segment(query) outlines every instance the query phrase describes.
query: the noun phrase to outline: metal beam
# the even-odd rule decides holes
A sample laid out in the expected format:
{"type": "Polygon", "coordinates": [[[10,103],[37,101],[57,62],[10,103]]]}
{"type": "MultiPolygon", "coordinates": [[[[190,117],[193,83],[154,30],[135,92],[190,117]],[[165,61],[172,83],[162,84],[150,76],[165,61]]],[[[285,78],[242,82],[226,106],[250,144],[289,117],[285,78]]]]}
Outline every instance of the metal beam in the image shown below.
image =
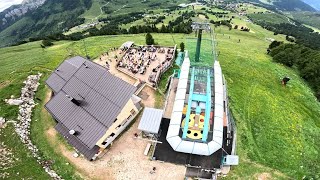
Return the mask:
{"type": "Polygon", "coordinates": [[[199,62],[200,60],[200,53],[201,47],[202,33],[202,29],[199,29],[198,32],[198,36],[196,50],[195,58],[195,62],[199,62]]]}
{"type": "Polygon", "coordinates": [[[206,93],[207,98],[206,102],[205,117],[204,127],[203,130],[202,141],[205,142],[207,141],[208,132],[209,130],[209,126],[211,110],[211,76],[209,68],[207,71],[207,87],[206,91],[207,95],[206,93]]]}
{"type": "Polygon", "coordinates": [[[182,138],[184,139],[186,138],[189,124],[190,117],[191,111],[192,97],[194,89],[194,83],[195,71],[195,67],[192,68],[192,73],[191,77],[190,86],[189,94],[188,105],[185,121],[185,125],[184,126],[182,138]]]}

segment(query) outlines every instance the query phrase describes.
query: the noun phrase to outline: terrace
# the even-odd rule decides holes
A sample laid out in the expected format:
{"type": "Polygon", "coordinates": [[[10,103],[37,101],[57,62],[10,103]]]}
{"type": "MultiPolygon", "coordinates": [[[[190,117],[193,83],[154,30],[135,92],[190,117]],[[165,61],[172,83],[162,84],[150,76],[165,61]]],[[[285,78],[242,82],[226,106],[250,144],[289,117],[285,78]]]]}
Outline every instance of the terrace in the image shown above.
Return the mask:
{"type": "Polygon", "coordinates": [[[140,81],[146,82],[150,87],[156,87],[159,81],[161,76],[164,72],[170,68],[174,60],[175,53],[176,47],[171,47],[149,46],[134,46],[126,49],[125,53],[122,57],[117,63],[117,69],[122,72],[140,81]]]}

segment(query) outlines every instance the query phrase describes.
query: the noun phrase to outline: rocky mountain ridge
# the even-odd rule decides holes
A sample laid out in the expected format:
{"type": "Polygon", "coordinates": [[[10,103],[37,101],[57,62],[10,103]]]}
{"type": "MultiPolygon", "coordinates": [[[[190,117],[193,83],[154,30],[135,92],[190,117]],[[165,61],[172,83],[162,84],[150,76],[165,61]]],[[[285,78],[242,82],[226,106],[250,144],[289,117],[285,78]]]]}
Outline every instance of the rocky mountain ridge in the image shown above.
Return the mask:
{"type": "Polygon", "coordinates": [[[28,12],[32,10],[36,9],[45,3],[46,0],[24,0],[21,4],[12,6],[0,13],[1,22],[1,26],[6,26],[6,24],[10,23],[13,21],[15,21],[28,12]]]}

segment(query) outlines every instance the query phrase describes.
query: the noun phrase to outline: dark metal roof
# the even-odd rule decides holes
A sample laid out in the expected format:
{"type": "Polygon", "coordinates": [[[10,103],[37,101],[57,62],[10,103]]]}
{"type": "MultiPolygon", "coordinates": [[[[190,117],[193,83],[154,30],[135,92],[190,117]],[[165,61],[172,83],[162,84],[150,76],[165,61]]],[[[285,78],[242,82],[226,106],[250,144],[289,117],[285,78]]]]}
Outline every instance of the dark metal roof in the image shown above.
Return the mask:
{"type": "Polygon", "coordinates": [[[73,75],[77,70],[78,69],[67,61],[64,61],[55,71],[55,73],[65,80],[66,81],[68,81],[73,75]]]}
{"type": "Polygon", "coordinates": [[[76,56],[71,58],[67,60],[65,60],[77,68],[79,68],[86,60],[86,59],[80,56],[76,56]]]}
{"type": "Polygon", "coordinates": [[[63,124],[59,123],[55,126],[55,128],[68,142],[68,143],[74,147],[89,160],[91,160],[92,159],[94,155],[98,153],[99,147],[97,146],[92,147],[94,148],[89,148],[86,146],[74,136],[69,134],[69,131],[63,124]]]}
{"type": "Polygon", "coordinates": [[[53,74],[47,79],[46,84],[56,93],[60,91],[66,82],[65,80],[60,77],[60,76],[55,73],[51,73],[53,74]]]}
{"type": "Polygon", "coordinates": [[[99,65],[80,57],[75,57],[61,63],[57,70],[53,72],[46,82],[49,87],[55,92],[55,96],[44,106],[57,121],[61,124],[68,130],[74,130],[78,133],[73,137],[84,146],[89,149],[94,148],[97,142],[105,133],[112,124],[125,105],[129,100],[137,88],[133,86],[109,73],[106,69],[99,65]],[[69,99],[73,98],[80,102],[80,106],[78,106],[69,99]]]}

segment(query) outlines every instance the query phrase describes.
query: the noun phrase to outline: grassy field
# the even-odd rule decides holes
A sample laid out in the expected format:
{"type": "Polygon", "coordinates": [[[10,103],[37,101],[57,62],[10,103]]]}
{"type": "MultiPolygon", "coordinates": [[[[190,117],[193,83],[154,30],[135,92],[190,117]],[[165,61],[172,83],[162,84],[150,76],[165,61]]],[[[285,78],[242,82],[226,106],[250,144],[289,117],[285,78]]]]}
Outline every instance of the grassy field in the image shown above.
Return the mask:
{"type": "Polygon", "coordinates": [[[248,160],[276,169],[295,179],[300,179],[305,176],[312,177],[319,177],[319,167],[320,159],[316,158],[320,150],[319,142],[316,141],[320,134],[319,122],[320,110],[320,103],[316,101],[311,90],[302,79],[298,76],[296,72],[281,65],[271,62],[271,58],[266,53],[269,42],[265,41],[263,37],[264,36],[280,39],[252,24],[250,28],[259,33],[251,33],[228,31],[225,27],[217,31],[218,48],[221,53],[219,59],[229,87],[229,91],[231,106],[237,121],[238,133],[238,152],[241,159],[240,166],[235,167],[231,174],[230,178],[251,177],[247,174],[256,175],[255,169],[250,167],[247,171],[245,166],[249,167],[248,160]],[[285,89],[280,84],[280,79],[287,75],[293,79],[285,89]],[[240,38],[242,43],[235,43],[240,38]],[[227,38],[231,35],[231,39],[227,38]]]}
{"type": "Polygon", "coordinates": [[[174,70],[178,70],[179,68],[179,66],[175,64],[173,64],[172,67],[167,70],[161,77],[161,79],[158,86],[159,90],[163,93],[167,92],[166,91],[167,86],[169,78],[174,72],[174,70]]]}
{"type": "Polygon", "coordinates": [[[283,15],[282,15],[275,13],[265,13],[261,14],[250,14],[248,15],[254,22],[255,20],[260,21],[264,21],[270,23],[278,24],[283,23],[291,23],[287,20],[289,19],[283,15]]]}
{"type": "Polygon", "coordinates": [[[178,17],[184,12],[188,10],[192,10],[189,8],[183,8],[185,9],[171,11],[170,13],[166,13],[162,11],[164,10],[159,11],[155,11],[151,14],[150,14],[142,19],[137,20],[133,22],[126,24],[124,24],[120,27],[128,29],[132,26],[143,25],[147,25],[149,22],[149,25],[157,19],[155,19],[150,18],[153,16],[165,16],[165,18],[163,21],[163,23],[159,23],[155,25],[159,28],[161,28],[162,24],[167,25],[168,25],[169,21],[173,21],[178,17]]]}
{"type": "Polygon", "coordinates": [[[185,0],[180,0],[179,2],[174,0],[161,1],[151,0],[146,1],[140,0],[133,0],[129,1],[125,0],[118,0],[114,1],[110,1],[110,2],[106,7],[107,11],[106,15],[110,14],[114,15],[121,14],[126,14],[132,12],[147,12],[151,10],[165,9],[171,7],[175,6],[181,3],[185,3],[189,1],[185,0]]]}
{"type": "Polygon", "coordinates": [[[247,3],[243,3],[237,10],[239,11],[237,12],[244,11],[248,14],[253,14],[263,12],[267,12],[268,10],[264,8],[256,6],[252,4],[247,3]]]}
{"type": "Polygon", "coordinates": [[[91,8],[88,10],[83,14],[82,13],[82,17],[84,17],[88,23],[88,21],[90,21],[94,20],[98,20],[99,15],[100,17],[101,11],[100,6],[101,8],[100,1],[98,0],[93,0],[93,2],[91,8]]]}
{"type": "Polygon", "coordinates": [[[295,19],[300,22],[300,23],[310,25],[308,26],[316,27],[314,28],[320,29],[320,13],[318,12],[290,12],[291,17],[295,19]]]}
{"type": "Polygon", "coordinates": [[[314,30],[314,32],[320,33],[320,29],[316,28],[315,27],[304,24],[305,26],[309,28],[314,30]]]}
{"type": "Polygon", "coordinates": [[[197,44],[197,39],[194,37],[188,37],[186,40],[186,46],[188,50],[190,59],[191,65],[202,66],[207,66],[212,67],[213,65],[213,57],[212,50],[211,39],[208,38],[210,37],[203,37],[201,45],[200,56],[200,61],[198,62],[195,61],[196,48],[197,44]]]}
{"type": "MultiPolygon", "coordinates": [[[[319,137],[320,139],[320,103],[316,101],[311,90],[295,71],[278,64],[271,62],[271,58],[265,53],[269,43],[265,38],[272,38],[285,41],[285,37],[281,35],[274,36],[274,34],[256,25],[243,21],[253,32],[242,32],[234,29],[230,31],[224,26],[216,28],[218,47],[220,54],[219,59],[228,84],[231,107],[235,115],[238,131],[237,153],[240,157],[240,166],[233,167],[227,179],[256,179],[263,175],[269,176],[273,179],[300,179],[304,176],[319,178],[320,164],[319,154],[320,150],[319,137]],[[286,89],[280,85],[280,80],[284,75],[289,75],[292,79],[286,89]]],[[[75,55],[85,55],[84,44],[86,44],[89,57],[95,58],[112,47],[118,47],[124,42],[128,40],[134,41],[138,44],[145,44],[145,37],[143,33],[136,35],[110,36],[91,37],[77,42],[65,41],[55,42],[55,45],[44,50],[40,46],[40,41],[9,48],[1,48],[0,71],[0,115],[10,119],[15,119],[18,108],[5,105],[3,100],[11,95],[19,96],[20,89],[24,85],[20,83],[30,74],[40,71],[44,73],[41,87],[37,95],[39,105],[35,108],[32,125],[32,139],[39,148],[44,157],[54,161],[53,168],[66,179],[75,179],[79,178],[77,169],[71,164],[67,165],[67,160],[63,158],[57,149],[58,144],[50,143],[45,133],[53,125],[51,119],[43,110],[43,103],[46,91],[43,82],[50,73],[62,60],[75,55]]],[[[9,169],[11,179],[29,178],[34,179],[46,179],[47,175],[43,171],[30,156],[28,152],[14,134],[13,128],[9,126],[1,132],[0,137],[19,159],[14,166],[9,169]]],[[[185,41],[186,49],[192,49],[194,44],[190,45],[184,39],[194,37],[194,33],[188,36],[180,34],[153,34],[155,41],[161,45],[173,45],[185,41]]],[[[208,53],[208,46],[204,46],[202,53],[208,53]]],[[[210,63],[210,58],[202,58],[204,63],[210,63]]],[[[156,98],[160,103],[162,96],[158,94],[156,98]]]]}

